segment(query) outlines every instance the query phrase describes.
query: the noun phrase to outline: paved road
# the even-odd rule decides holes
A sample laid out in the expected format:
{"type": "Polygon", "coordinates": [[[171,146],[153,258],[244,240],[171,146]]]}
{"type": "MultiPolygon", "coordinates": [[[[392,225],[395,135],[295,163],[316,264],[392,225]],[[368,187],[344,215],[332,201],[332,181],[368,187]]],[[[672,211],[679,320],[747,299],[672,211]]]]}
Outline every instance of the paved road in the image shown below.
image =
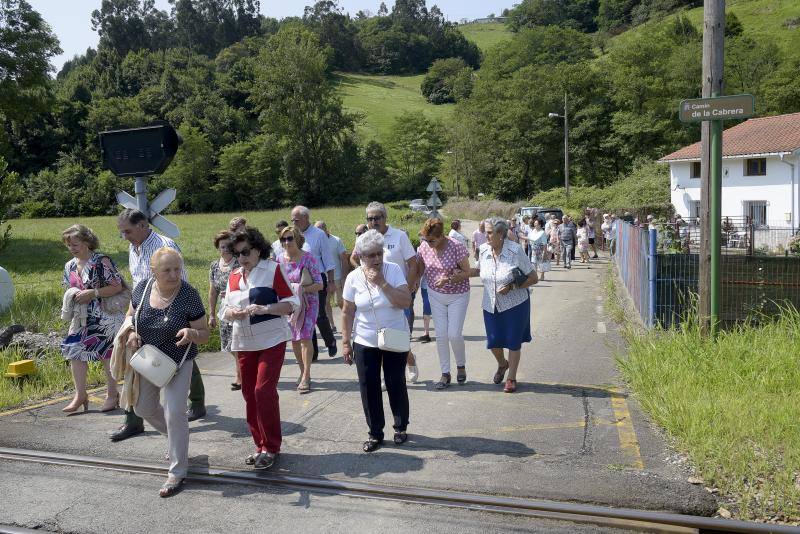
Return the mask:
{"type": "MultiPolygon", "coordinates": [[[[708,493],[685,482],[687,476],[669,461],[670,453],[659,434],[652,429],[620,381],[613,359],[621,341],[604,313],[604,277],[608,274],[607,260],[599,259],[587,267],[577,263],[571,271],[557,268],[533,288],[533,342],[524,346],[517,394],[506,394],[490,381],[496,364],[485,347],[480,280],[473,279],[466,327],[468,384],[437,392],[432,386],[439,376],[435,344],[413,344],[421,372],[420,383],[409,385],[411,409],[410,440],[403,447],[388,446],[368,456],[359,450],[367,432],[353,368],[323,353],[312,371],[313,393],[301,396],[294,391],[298,368],[289,352],[280,381],[284,445],[277,469],[282,472],[376,481],[380,483],[441,488],[699,514],[713,514],[717,505],[708,493]]],[[[122,421],[120,413],[100,414],[96,402],[89,413],[65,418],[59,410],[64,402],[0,416],[0,446],[24,447],[105,457],[159,461],[165,451],[165,439],[150,428],[144,435],[112,445],[106,434],[122,421]]],[[[195,464],[239,468],[253,446],[244,419],[241,395],[228,389],[233,376],[233,358],[224,354],[203,354],[199,360],[207,389],[208,417],[191,424],[190,456],[195,464]]],[[[17,516],[2,514],[0,524],[17,516]]],[[[9,466],[0,464],[4,479],[9,466]]],[[[26,519],[36,510],[25,509],[26,519]]],[[[419,317],[415,329],[422,331],[419,317]]],[[[152,491],[141,499],[151,499],[152,491]]]]}

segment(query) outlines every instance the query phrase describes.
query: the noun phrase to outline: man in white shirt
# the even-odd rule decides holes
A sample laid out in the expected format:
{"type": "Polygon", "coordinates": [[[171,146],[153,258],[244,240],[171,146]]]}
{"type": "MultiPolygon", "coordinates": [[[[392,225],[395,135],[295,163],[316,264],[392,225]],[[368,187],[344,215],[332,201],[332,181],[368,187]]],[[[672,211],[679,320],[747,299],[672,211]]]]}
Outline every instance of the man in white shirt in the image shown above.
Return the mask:
{"type": "Polygon", "coordinates": [[[349,265],[347,251],[342,241],[338,236],[332,235],[329,231],[325,222],[320,220],[315,222],[315,226],[324,231],[328,238],[328,246],[330,250],[330,254],[334,257],[334,278],[332,282],[335,289],[335,295],[331,295],[325,301],[326,312],[330,321],[333,332],[335,333],[336,329],[331,306],[331,299],[335,297],[337,306],[341,308],[343,304],[342,299],[342,292],[344,280],[348,271],[345,271],[349,265]]]}
{"type": "MultiPolygon", "coordinates": [[[[403,231],[392,227],[388,223],[388,213],[386,207],[381,202],[372,202],[366,207],[367,223],[369,229],[375,229],[383,235],[384,241],[384,260],[398,265],[401,269],[406,280],[416,280],[417,266],[416,253],[407,234],[403,231]]],[[[415,382],[418,376],[418,371],[413,353],[409,352],[408,362],[409,376],[412,382],[415,382]]],[[[413,328],[414,317],[413,308],[413,299],[417,288],[409,286],[412,295],[412,306],[404,312],[409,324],[409,330],[413,328]]],[[[355,268],[360,267],[360,261],[355,249],[350,258],[351,265],[355,268]]]]}
{"type": "Polygon", "coordinates": [[[487,237],[485,231],[485,222],[483,219],[479,224],[479,228],[473,232],[472,239],[472,249],[476,262],[478,259],[479,249],[482,244],[487,242],[487,237]]]}
{"type": "MultiPolygon", "coordinates": [[[[328,283],[334,279],[334,259],[327,244],[328,238],[324,232],[310,223],[310,211],[306,206],[299,205],[294,207],[291,213],[291,221],[303,234],[310,253],[314,256],[322,276],[323,288],[319,293],[319,302],[324,304],[329,294],[335,293],[335,285],[328,283]]],[[[337,353],[336,341],[324,306],[319,306],[319,311],[317,319],[317,327],[324,340],[330,357],[334,357],[337,353]]],[[[318,355],[318,348],[316,334],[311,339],[314,347],[314,361],[318,355]]]]}
{"type": "MultiPolygon", "coordinates": [[[[146,217],[141,211],[132,209],[125,209],[118,217],[117,225],[121,236],[129,242],[129,271],[131,272],[133,289],[141,282],[150,278],[152,274],[150,263],[152,255],[159,249],[165,247],[171,248],[180,252],[178,245],[171,239],[161,235],[152,230],[146,217]]],[[[190,406],[187,412],[190,421],[206,416],[206,410],[204,402],[204,386],[200,372],[194,359],[192,362],[192,376],[189,396],[190,406]]],[[[136,415],[132,408],[125,412],[126,416],[125,421],[121,427],[110,435],[111,441],[120,441],[144,432],[143,419],[136,415]]],[[[182,279],[187,280],[186,270],[182,267],[182,279]]]]}
{"type": "MultiPolygon", "coordinates": [[[[280,261],[280,257],[283,255],[283,248],[280,242],[280,239],[276,239],[271,245],[272,253],[272,259],[276,261],[280,261]]],[[[275,225],[275,230],[277,235],[280,236],[281,231],[285,228],[289,226],[285,220],[279,220],[275,225]]]]}

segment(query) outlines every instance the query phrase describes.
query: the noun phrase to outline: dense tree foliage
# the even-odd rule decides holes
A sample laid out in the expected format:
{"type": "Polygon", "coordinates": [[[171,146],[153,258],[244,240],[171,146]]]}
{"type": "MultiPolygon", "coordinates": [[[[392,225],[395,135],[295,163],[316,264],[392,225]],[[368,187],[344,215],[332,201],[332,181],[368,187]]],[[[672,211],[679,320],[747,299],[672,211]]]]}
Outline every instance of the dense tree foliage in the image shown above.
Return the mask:
{"type": "Polygon", "coordinates": [[[432,64],[421,85],[421,91],[428,101],[435,104],[451,103],[461,101],[469,97],[472,91],[474,80],[474,71],[460,58],[438,59],[432,64]]]}

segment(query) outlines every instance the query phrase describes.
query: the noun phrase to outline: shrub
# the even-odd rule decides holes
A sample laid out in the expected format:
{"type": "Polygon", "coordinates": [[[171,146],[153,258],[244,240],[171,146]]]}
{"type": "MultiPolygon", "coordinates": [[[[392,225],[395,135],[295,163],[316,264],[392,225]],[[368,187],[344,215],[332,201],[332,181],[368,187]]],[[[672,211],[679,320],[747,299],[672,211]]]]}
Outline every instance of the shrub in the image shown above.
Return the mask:
{"type": "Polygon", "coordinates": [[[431,104],[438,104],[456,102],[466,99],[471,94],[473,85],[473,70],[460,58],[448,58],[435,61],[424,78],[421,87],[421,92],[431,104]]]}

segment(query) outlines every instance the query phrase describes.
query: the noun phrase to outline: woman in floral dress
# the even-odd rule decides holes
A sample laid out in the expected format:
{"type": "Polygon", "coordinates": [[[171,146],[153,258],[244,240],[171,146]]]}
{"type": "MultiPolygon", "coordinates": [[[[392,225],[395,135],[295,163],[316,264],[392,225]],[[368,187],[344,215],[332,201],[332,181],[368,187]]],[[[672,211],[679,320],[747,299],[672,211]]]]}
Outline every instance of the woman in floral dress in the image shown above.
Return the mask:
{"type": "Polygon", "coordinates": [[[76,390],[74,398],[62,411],[69,413],[76,412],[82,404],[84,411],[88,411],[88,394],[86,390],[89,361],[102,361],[105,372],[107,385],[107,397],[100,411],[110,411],[118,406],[119,396],[116,382],[110,372],[110,360],[115,335],[123,323],[128,304],[121,293],[126,290],[123,280],[111,258],[95,251],[99,245],[99,240],[92,230],[82,225],[72,225],[62,233],[62,240],[74,257],[65,264],[63,276],[63,286],[66,292],[62,309],[62,317],[71,319],[68,333],[61,345],[61,351],[64,358],[69,361],[76,390]],[[107,305],[103,307],[101,299],[108,299],[107,305]]]}
{"type": "MultiPolygon", "coordinates": [[[[225,298],[228,281],[231,271],[239,267],[239,263],[232,253],[231,239],[234,234],[230,231],[221,231],[214,237],[214,246],[219,252],[220,258],[211,262],[209,274],[209,327],[213,329],[219,325],[220,343],[220,351],[231,353],[231,340],[233,324],[217,316],[218,306],[225,298]]],[[[241,377],[238,364],[235,364],[236,374],[236,381],[231,384],[231,391],[241,390],[241,377]]],[[[233,355],[235,362],[237,357],[233,355]]]]}
{"type": "Polygon", "coordinates": [[[323,288],[322,278],[317,263],[312,254],[301,249],[305,241],[301,232],[295,226],[290,226],[283,229],[278,236],[284,252],[279,260],[284,267],[285,272],[293,290],[300,300],[300,306],[289,319],[292,338],[293,351],[300,367],[301,373],[298,384],[298,392],[302,394],[310,392],[310,374],[313,355],[313,347],[311,339],[314,334],[320,304],[318,294],[323,288]],[[308,273],[303,275],[304,270],[308,273]]]}

